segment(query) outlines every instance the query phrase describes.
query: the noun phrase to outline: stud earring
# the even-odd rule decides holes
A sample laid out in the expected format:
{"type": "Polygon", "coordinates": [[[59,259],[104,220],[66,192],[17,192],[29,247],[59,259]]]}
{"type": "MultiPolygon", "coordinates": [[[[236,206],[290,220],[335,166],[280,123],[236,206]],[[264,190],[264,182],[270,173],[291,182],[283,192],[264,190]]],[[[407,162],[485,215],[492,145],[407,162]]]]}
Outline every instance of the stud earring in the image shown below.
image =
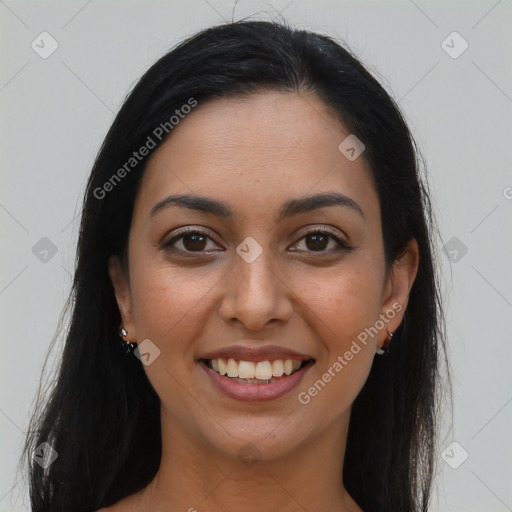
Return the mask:
{"type": "Polygon", "coordinates": [[[389,345],[394,334],[388,330],[387,332],[388,334],[383,343],[383,345],[381,349],[377,349],[376,352],[379,355],[387,354],[389,351],[389,345]]]}
{"type": "Polygon", "coordinates": [[[120,346],[127,355],[133,352],[137,345],[136,342],[130,342],[125,339],[128,335],[128,331],[123,327],[120,327],[119,331],[119,335],[121,338],[120,346]]]}

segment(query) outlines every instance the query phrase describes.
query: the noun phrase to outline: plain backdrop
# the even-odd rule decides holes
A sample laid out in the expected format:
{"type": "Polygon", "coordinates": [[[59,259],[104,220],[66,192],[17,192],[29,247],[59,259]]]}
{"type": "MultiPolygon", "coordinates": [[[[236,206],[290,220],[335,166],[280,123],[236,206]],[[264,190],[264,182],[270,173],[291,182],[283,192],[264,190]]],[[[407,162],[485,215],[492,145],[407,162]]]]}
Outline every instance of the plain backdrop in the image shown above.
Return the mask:
{"type": "Polygon", "coordinates": [[[454,424],[446,410],[444,433],[440,448],[449,450],[440,458],[433,512],[505,512],[512,509],[512,388],[511,384],[512,298],[511,254],[512,250],[512,127],[512,0],[472,1],[255,1],[195,0],[185,1],[4,1],[0,2],[1,36],[1,71],[0,80],[2,184],[0,190],[1,252],[0,301],[2,344],[0,368],[0,512],[30,510],[24,479],[16,479],[16,467],[43,364],[71,283],[81,199],[94,157],[125,96],[144,71],[179,40],[206,26],[255,14],[258,19],[284,18],[291,24],[319,31],[345,41],[399,103],[425,158],[441,237],[436,240],[442,270],[451,364],[454,376],[454,424]]]}

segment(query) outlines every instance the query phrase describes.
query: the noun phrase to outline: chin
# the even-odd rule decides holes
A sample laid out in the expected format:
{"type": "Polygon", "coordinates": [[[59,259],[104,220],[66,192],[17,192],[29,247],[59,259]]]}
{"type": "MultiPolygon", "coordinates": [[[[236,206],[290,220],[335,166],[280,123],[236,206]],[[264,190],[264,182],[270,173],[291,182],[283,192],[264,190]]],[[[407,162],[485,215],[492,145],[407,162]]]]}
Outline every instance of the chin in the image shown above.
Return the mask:
{"type": "Polygon", "coordinates": [[[292,420],[291,415],[258,417],[250,418],[246,415],[238,418],[234,417],[221,424],[203,426],[203,440],[213,448],[229,457],[235,457],[241,460],[247,458],[251,460],[272,461],[291,454],[299,449],[308,437],[305,421],[292,420]]]}

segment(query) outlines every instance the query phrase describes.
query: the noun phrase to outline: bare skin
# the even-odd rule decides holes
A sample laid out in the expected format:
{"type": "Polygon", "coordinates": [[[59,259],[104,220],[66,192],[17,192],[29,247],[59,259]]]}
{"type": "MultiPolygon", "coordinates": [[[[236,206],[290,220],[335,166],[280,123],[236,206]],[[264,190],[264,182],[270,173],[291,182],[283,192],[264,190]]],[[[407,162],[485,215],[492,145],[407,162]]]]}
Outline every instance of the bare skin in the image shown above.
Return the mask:
{"type": "Polygon", "coordinates": [[[342,474],[351,406],[368,377],[376,350],[401,323],[418,266],[418,248],[414,240],[389,274],[385,266],[379,201],[363,156],[351,162],[337,148],[349,133],[315,95],[269,92],[238,99],[224,99],[201,104],[174,129],[170,138],[152,155],[137,196],[129,239],[129,265],[126,273],[115,256],[110,259],[110,272],[128,341],[152,340],[161,353],[144,371],[161,400],[162,458],[158,473],[146,488],[102,510],[106,512],[199,512],[310,511],[362,512],[343,485],[342,474]],[[268,402],[246,402],[227,396],[214,386],[197,360],[204,353],[240,343],[253,346],[276,345],[310,355],[316,360],[295,390],[268,402]],[[360,207],[337,205],[320,208],[280,220],[276,219],[283,202],[322,192],[335,192],[345,195],[360,207]],[[233,208],[232,219],[169,204],[151,215],[151,208],[171,194],[190,194],[216,199],[233,208]],[[333,373],[333,363],[347,352],[363,330],[373,326],[386,314],[386,324],[338,371],[333,373]],[[235,251],[248,236],[256,240],[263,252],[250,264],[235,251]],[[298,399],[299,392],[307,392],[331,367],[331,380],[306,403],[298,399]],[[187,225],[206,233],[200,243],[188,235],[173,242],[172,249],[163,247],[187,225]],[[327,228],[351,249],[342,249],[328,232],[320,245],[311,228],[327,228]],[[238,455],[252,445],[258,450],[250,465],[238,455]]]}

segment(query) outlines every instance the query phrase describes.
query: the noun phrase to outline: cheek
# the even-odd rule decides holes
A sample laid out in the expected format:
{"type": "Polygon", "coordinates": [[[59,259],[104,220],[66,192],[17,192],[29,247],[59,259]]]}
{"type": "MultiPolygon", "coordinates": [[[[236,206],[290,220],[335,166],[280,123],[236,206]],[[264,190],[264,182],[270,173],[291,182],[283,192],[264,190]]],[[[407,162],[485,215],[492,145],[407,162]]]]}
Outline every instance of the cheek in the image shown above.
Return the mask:
{"type": "Polygon", "coordinates": [[[302,405],[308,403],[310,418],[314,418],[317,414],[324,415],[326,421],[330,421],[348,409],[362,388],[369,374],[375,355],[376,336],[367,333],[379,318],[381,303],[382,276],[378,270],[378,265],[369,266],[365,265],[349,265],[324,274],[316,272],[302,280],[302,298],[307,306],[302,313],[309,323],[323,346],[316,367],[314,377],[301,387],[299,401],[302,405]]]}
{"type": "Polygon", "coordinates": [[[300,297],[311,312],[310,321],[321,327],[322,334],[320,338],[328,345],[329,351],[333,349],[342,350],[347,343],[358,336],[361,331],[373,325],[379,317],[381,305],[381,299],[382,277],[378,271],[365,265],[348,265],[343,267],[328,269],[323,272],[313,271],[307,273],[301,278],[300,297]]]}
{"type": "Polygon", "coordinates": [[[187,340],[194,339],[196,330],[201,326],[197,320],[205,309],[208,299],[208,292],[215,284],[218,278],[199,269],[187,272],[170,268],[168,264],[151,267],[147,265],[135,271],[132,289],[134,321],[137,329],[137,336],[142,339],[148,338],[155,342],[163,352],[176,354],[178,352],[183,353],[187,348],[187,340]]]}
{"type": "MultiPolygon", "coordinates": [[[[134,322],[137,330],[138,340],[149,339],[160,349],[160,354],[151,364],[144,367],[147,377],[168,411],[184,411],[190,409],[189,393],[183,393],[183,382],[189,382],[191,372],[197,371],[192,353],[193,341],[200,337],[205,315],[206,304],[209,296],[208,292],[220,278],[214,279],[197,268],[192,271],[186,272],[170,268],[168,264],[158,264],[152,267],[148,263],[135,270],[132,288],[134,322]]],[[[196,422],[189,419],[189,428],[193,429],[196,422]]]]}
{"type": "Polygon", "coordinates": [[[330,330],[323,332],[323,341],[327,352],[318,360],[310,377],[304,381],[297,391],[297,400],[303,410],[308,423],[322,429],[321,425],[326,425],[330,424],[349,411],[351,406],[363,387],[369,375],[375,356],[375,342],[370,339],[366,344],[359,342],[357,337],[361,330],[360,326],[365,324],[365,318],[360,316],[352,316],[348,310],[344,312],[333,311],[330,330]],[[320,427],[318,423],[318,418],[322,418],[320,427]]]}

